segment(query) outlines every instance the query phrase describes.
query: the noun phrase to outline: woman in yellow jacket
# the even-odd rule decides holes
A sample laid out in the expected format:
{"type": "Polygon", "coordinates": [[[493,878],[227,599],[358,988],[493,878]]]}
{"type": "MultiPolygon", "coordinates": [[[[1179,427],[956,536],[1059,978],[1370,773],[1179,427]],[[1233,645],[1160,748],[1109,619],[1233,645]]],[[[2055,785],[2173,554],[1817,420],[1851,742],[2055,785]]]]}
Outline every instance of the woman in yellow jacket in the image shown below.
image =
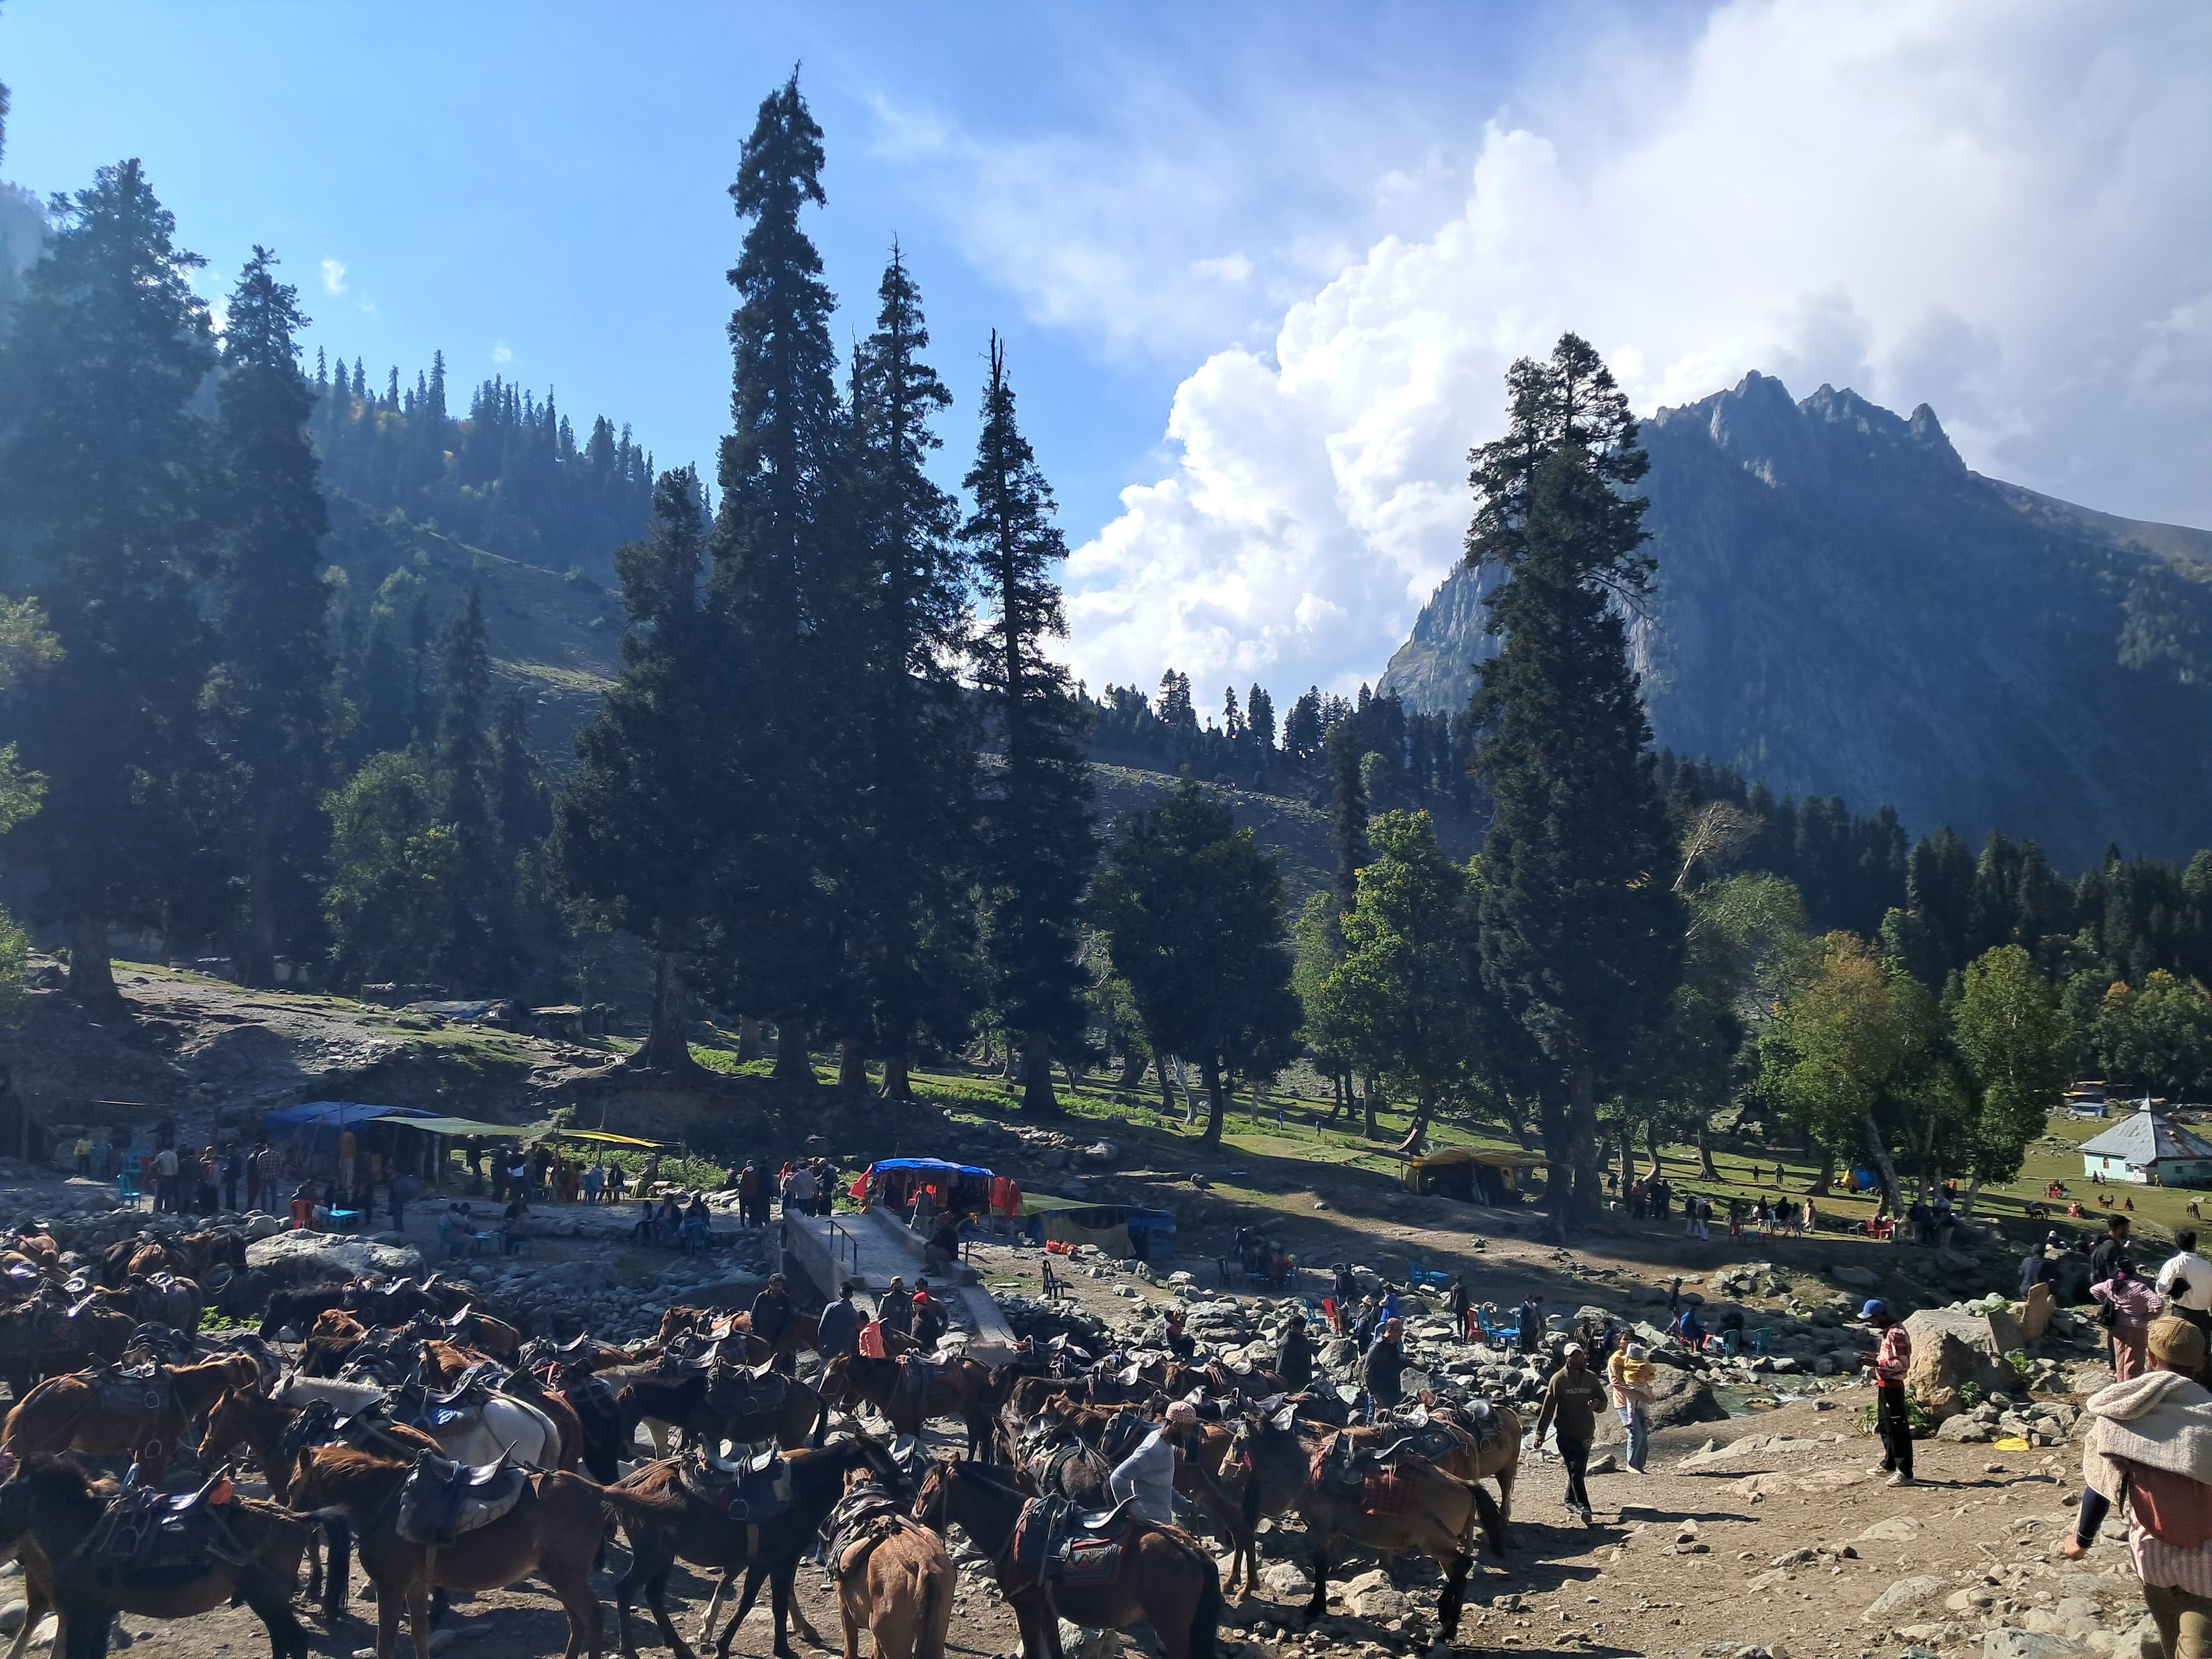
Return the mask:
{"type": "Polygon", "coordinates": [[[1648,1359],[1646,1349],[1632,1340],[1629,1332],[1620,1333],[1607,1368],[1616,1412],[1626,1431],[1626,1445],[1623,1461],[1626,1468],[1639,1475],[1644,1474],[1649,1443],[1648,1410],[1654,1395],[1656,1366],[1648,1359]]]}

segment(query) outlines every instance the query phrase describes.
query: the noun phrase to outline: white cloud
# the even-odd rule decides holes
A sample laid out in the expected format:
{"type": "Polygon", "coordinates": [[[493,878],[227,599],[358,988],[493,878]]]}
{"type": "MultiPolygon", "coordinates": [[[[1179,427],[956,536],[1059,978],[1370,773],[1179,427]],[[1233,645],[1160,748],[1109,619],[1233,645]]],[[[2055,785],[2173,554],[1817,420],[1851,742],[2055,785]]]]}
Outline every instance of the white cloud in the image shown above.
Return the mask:
{"type": "Polygon", "coordinates": [[[495,365],[504,366],[512,362],[514,354],[506,342],[502,340],[496,343],[490,354],[490,360],[495,365]]]}
{"type": "MultiPolygon", "coordinates": [[[[1935,8],[1894,0],[1740,0],[1669,46],[1608,35],[1485,125],[1455,214],[1377,240],[1283,310],[1271,341],[1226,321],[1243,291],[1212,266],[1231,252],[1184,249],[1146,266],[1141,295],[1097,294],[1077,274],[1041,300],[1113,333],[1209,325],[1225,344],[1181,384],[1167,427],[1181,456],[1167,477],[1124,492],[1121,513],[1070,561],[1071,659],[1089,681],[1149,684],[1171,662],[1203,685],[1255,677],[1282,690],[1372,678],[1455,556],[1468,511],[1464,453],[1498,428],[1504,367],[1572,327],[1596,343],[1643,410],[1703,396],[1756,368],[1779,374],[1800,397],[1824,379],[1901,409],[1931,402],[1972,466],[2113,511],[2212,524],[2212,9],[2142,3],[2094,8],[1973,0],[1935,8]]],[[[1263,290],[1296,261],[1258,254],[1263,290]]],[[[1387,215],[1405,188],[1387,174],[1373,191],[1387,215]]],[[[1097,270],[1102,292],[1131,278],[1097,270]]]]}
{"type": "Polygon", "coordinates": [[[325,257],[320,260],[321,282],[325,293],[334,297],[342,296],[348,293],[347,268],[343,262],[334,258],[325,257]]]}

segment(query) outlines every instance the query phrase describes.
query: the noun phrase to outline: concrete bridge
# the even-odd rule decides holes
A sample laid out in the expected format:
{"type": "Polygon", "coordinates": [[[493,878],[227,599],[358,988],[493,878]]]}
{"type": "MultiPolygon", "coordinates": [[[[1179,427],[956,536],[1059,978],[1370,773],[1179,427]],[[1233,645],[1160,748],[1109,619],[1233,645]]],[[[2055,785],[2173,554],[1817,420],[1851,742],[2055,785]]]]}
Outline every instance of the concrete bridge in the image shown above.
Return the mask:
{"type": "Polygon", "coordinates": [[[933,1290],[955,1315],[955,1325],[974,1329],[967,1351],[973,1357],[994,1364],[1011,1357],[1018,1339],[974,1268],[960,1263],[948,1273],[933,1273],[924,1265],[923,1240],[896,1216],[878,1206],[860,1212],[842,1212],[828,1217],[788,1216],[782,1222],[783,1271],[804,1276],[826,1303],[843,1281],[856,1281],[871,1302],[881,1297],[894,1276],[903,1279],[909,1290],[920,1277],[931,1277],[933,1290]]]}

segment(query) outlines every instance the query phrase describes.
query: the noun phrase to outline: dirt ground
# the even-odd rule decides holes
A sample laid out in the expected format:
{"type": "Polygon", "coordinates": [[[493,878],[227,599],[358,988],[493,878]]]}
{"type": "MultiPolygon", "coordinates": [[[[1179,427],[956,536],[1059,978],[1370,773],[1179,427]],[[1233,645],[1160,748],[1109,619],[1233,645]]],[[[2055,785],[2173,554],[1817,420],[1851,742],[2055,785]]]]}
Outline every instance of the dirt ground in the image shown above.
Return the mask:
{"type": "MultiPolygon", "coordinates": [[[[2107,1539],[2080,1565],[2056,1559],[2075,1490],[2069,1452],[2001,1454],[1986,1446],[1921,1443],[1917,1486],[1891,1490],[1871,1469],[1878,1451],[1856,1425],[1869,1393],[1857,1389],[1775,1412],[1656,1436],[1650,1475],[1608,1473],[1591,1477],[1597,1525],[1586,1529],[1563,1509],[1560,1465],[1548,1455],[1524,1458],[1507,1557],[1479,1563],[1457,1648],[1540,1654],[1701,1656],[1754,1646],[1798,1659],[1893,1655],[1909,1642],[1945,1656],[1979,1651],[1986,1628],[2102,1629],[2126,1637],[2139,1599],[2119,1546],[2107,1539]],[[1887,1592],[1893,1607],[1866,1617],[1887,1592]]],[[[1397,1578],[1418,1610],[1378,1624],[1333,1607],[1316,1633],[1299,1634],[1295,1598],[1255,1597],[1231,1609],[1224,1659],[1359,1659],[1428,1650],[1433,1633],[1434,1570],[1404,1566],[1397,1578]]],[[[507,1659],[561,1653],[566,1625],[549,1595],[525,1588],[459,1601],[439,1645],[507,1659]]],[[[174,1627],[125,1619],[138,1650],[181,1659],[263,1651],[258,1623],[243,1610],[227,1610],[174,1627]]],[[[951,1651],[975,1659],[1013,1650],[1014,1626],[976,1564],[963,1568],[951,1651]]],[[[307,1620],[317,1653],[349,1656],[374,1644],[356,1575],[354,1618],[331,1631],[307,1620]]],[[[840,1625],[819,1571],[801,1571],[799,1598],[816,1627],[834,1647],[840,1625]]],[[[703,1609],[712,1583],[678,1569],[671,1604],[687,1634],[703,1609]]],[[[760,1656],[771,1651],[769,1616],[757,1610],[740,1631],[734,1651],[760,1656]]],[[[617,1549],[599,1583],[613,1651],[612,1589],[623,1560],[617,1549]]],[[[1272,1559],[1297,1559],[1295,1527],[1264,1540],[1272,1559]]],[[[1357,1559],[1331,1574],[1337,1588],[1376,1564],[1357,1559]]],[[[648,1622],[637,1631],[641,1649],[658,1644],[648,1622]]]]}

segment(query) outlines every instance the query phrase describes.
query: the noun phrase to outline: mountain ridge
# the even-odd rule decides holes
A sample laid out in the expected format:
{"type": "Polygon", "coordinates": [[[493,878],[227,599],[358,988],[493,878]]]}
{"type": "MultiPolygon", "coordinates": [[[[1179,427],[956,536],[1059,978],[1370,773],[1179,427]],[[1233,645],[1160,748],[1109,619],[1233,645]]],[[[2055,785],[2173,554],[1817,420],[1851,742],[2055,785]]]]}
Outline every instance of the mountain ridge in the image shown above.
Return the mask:
{"type": "MultiPolygon", "coordinates": [[[[1925,404],[1905,416],[1827,385],[1795,402],[1778,379],[1753,372],[1731,389],[1655,415],[1644,428],[1656,584],[1649,607],[1631,620],[1632,647],[1659,745],[1729,764],[1778,792],[1893,805],[1916,834],[1946,823],[1973,840],[1994,828],[2037,839],[2062,866],[2093,862],[2108,844],[2172,859],[2202,843],[2212,813],[2212,532],[2106,514],[1971,471],[1925,404]]],[[[1497,575],[1461,566],[1437,588],[1378,686],[1428,711],[1463,708],[1477,661],[1496,651],[1481,602],[1497,575]]]]}

